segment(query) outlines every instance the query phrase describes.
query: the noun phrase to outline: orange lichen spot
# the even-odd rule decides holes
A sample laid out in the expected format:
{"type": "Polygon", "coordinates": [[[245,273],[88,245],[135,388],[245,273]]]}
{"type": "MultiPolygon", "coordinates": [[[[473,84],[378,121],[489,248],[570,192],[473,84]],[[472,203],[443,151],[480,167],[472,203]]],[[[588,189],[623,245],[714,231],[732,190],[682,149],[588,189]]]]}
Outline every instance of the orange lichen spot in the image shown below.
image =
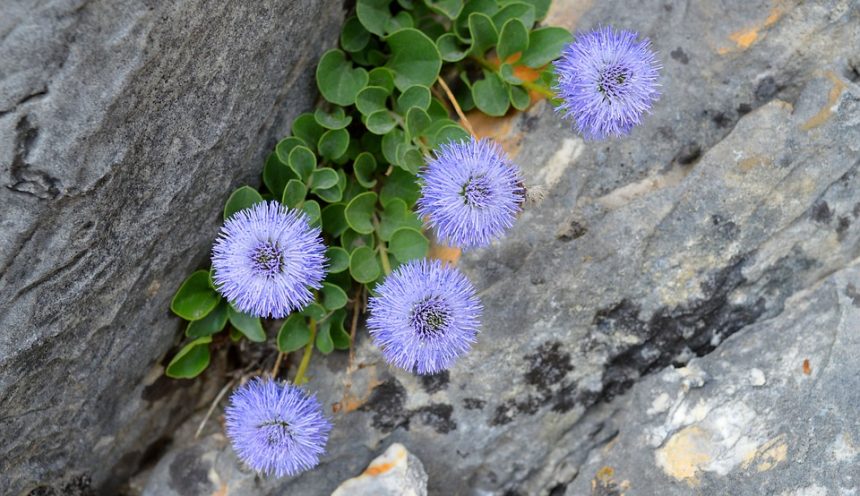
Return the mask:
{"type": "Polygon", "coordinates": [[[804,123],[801,127],[805,132],[820,125],[827,121],[833,114],[833,108],[838,101],[842,93],[846,87],[845,83],[832,71],[827,71],[826,77],[832,81],[833,85],[828,95],[828,100],[824,107],[819,112],[804,123]]]}
{"type": "Polygon", "coordinates": [[[757,41],[759,37],[758,28],[753,28],[748,30],[733,33],[728,37],[733,41],[734,41],[739,49],[744,50],[748,48],[757,41]]]}
{"type": "Polygon", "coordinates": [[[378,465],[374,465],[370,466],[364,471],[362,475],[375,476],[385,473],[389,471],[396,466],[396,461],[392,462],[384,463],[378,465]]]}
{"type": "Polygon", "coordinates": [[[606,481],[611,480],[614,474],[614,469],[608,466],[604,466],[597,472],[595,478],[597,479],[606,481]]]}
{"type": "Polygon", "coordinates": [[[755,155],[743,159],[737,164],[741,171],[745,173],[750,171],[757,167],[766,166],[770,166],[773,162],[771,158],[763,155],[755,155]]]}
{"type": "Polygon", "coordinates": [[[809,359],[804,359],[802,365],[802,370],[803,374],[808,375],[810,375],[812,370],[811,371],[811,367],[809,359]]]}
{"type": "Polygon", "coordinates": [[[436,259],[456,265],[462,253],[459,248],[446,246],[442,244],[432,243],[428,253],[428,258],[436,259]]]}
{"type": "Polygon", "coordinates": [[[222,483],[218,490],[213,493],[212,496],[228,496],[228,492],[229,492],[227,483],[222,483]]]}

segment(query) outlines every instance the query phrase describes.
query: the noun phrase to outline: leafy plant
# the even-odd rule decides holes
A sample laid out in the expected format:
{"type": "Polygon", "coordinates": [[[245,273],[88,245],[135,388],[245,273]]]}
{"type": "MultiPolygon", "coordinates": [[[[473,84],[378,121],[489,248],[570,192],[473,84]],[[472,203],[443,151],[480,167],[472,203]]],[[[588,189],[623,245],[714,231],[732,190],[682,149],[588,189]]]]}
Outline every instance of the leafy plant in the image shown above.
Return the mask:
{"type": "MultiPolygon", "coordinates": [[[[291,135],[281,140],[263,164],[261,187],[241,186],[228,197],[223,218],[263,201],[274,199],[308,214],[312,224],[322,228],[327,246],[328,276],[314,303],[283,321],[275,341],[281,354],[305,349],[295,382],[301,383],[313,349],[325,354],[350,348],[353,334],[343,327],[349,312],[358,312],[362,301],[391,270],[404,262],[425,257],[431,244],[422,231],[422,221],[413,210],[420,193],[416,175],[430,153],[441,144],[468,139],[471,133],[464,129],[463,112],[476,109],[492,117],[527,108],[534,97],[552,97],[552,62],[572,37],[566,29],[540,26],[551,0],[358,0],[354,14],[345,21],[337,47],[321,56],[315,74],[322,100],[315,111],[302,114],[293,121],[291,135]]],[[[266,338],[260,319],[237,311],[217,294],[209,271],[196,271],[180,286],[170,308],[189,323],[186,334],[190,340],[167,366],[167,376],[190,379],[203,371],[210,361],[209,347],[230,338],[263,342],[266,338]]]]}

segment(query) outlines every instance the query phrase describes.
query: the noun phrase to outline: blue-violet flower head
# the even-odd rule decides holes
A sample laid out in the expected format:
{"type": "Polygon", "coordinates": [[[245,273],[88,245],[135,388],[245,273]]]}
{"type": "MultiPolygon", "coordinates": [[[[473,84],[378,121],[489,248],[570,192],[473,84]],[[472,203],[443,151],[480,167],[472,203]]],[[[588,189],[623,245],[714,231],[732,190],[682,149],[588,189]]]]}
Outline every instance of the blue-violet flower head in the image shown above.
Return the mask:
{"type": "Polygon", "coordinates": [[[296,386],[258,377],[235,390],[225,411],[226,431],[239,458],[255,471],[264,475],[291,476],[310,469],[318,464],[320,456],[324,453],[331,425],[322,412],[322,407],[315,397],[296,386]]]}
{"type": "Polygon", "coordinates": [[[372,340],[381,350],[386,361],[400,368],[423,375],[436,373],[451,367],[456,359],[469,351],[479,331],[482,308],[473,285],[459,270],[450,265],[443,265],[439,260],[413,260],[400,266],[393,272],[375,289],[377,296],[370,298],[369,305],[370,315],[367,323],[372,340]]]}
{"type": "Polygon", "coordinates": [[[512,227],[522,208],[525,192],[519,170],[497,143],[487,139],[477,140],[473,137],[470,141],[454,142],[441,145],[419,174],[422,185],[421,196],[418,201],[418,213],[427,219],[439,238],[447,243],[464,249],[485,246],[501,236],[512,227]]]}
{"type": "Polygon", "coordinates": [[[555,90],[562,103],[557,109],[574,122],[579,133],[589,140],[600,140],[612,136],[624,136],[641,121],[642,114],[648,111],[659,96],[657,80],[661,66],[657,60],[648,39],[637,41],[639,34],[629,31],[615,31],[609,26],[600,28],[579,36],[563,50],[560,58],[554,64],[558,79],[555,90]]]}
{"type": "Polygon", "coordinates": [[[275,201],[259,203],[236,213],[225,222],[214,245],[212,260],[215,286],[220,293],[239,310],[252,316],[281,318],[308,305],[314,298],[312,290],[321,288],[321,282],[325,276],[325,247],[320,236],[320,229],[310,227],[307,216],[303,212],[288,208],[275,201]]]}

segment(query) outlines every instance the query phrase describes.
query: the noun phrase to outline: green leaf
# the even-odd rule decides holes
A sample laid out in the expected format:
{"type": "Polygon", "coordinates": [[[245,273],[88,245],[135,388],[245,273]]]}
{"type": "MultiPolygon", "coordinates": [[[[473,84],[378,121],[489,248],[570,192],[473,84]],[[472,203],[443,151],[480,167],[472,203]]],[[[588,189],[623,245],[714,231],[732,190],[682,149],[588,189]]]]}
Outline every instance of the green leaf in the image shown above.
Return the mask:
{"type": "Polygon", "coordinates": [[[185,345],[170,362],[167,367],[165,372],[168,377],[179,379],[184,378],[188,379],[196,377],[208,367],[210,360],[210,353],[208,345],[212,340],[211,336],[205,336],[196,339],[185,345]]]}
{"type": "MultiPolygon", "coordinates": [[[[276,153],[271,153],[267,159],[263,171],[263,181],[267,188],[272,194],[276,198],[281,196],[284,188],[290,179],[297,179],[298,177],[286,163],[281,161],[278,157],[276,153]]],[[[300,140],[293,138],[297,141],[300,140]]]]}
{"type": "Polygon", "coordinates": [[[426,86],[416,85],[408,88],[397,98],[396,107],[398,113],[405,115],[411,107],[416,107],[426,111],[429,106],[431,99],[430,89],[426,86]]]}
{"type": "Polygon", "coordinates": [[[173,298],[171,304],[171,310],[177,315],[189,321],[199,320],[207,316],[218,304],[220,300],[220,296],[210,285],[210,278],[209,271],[203,270],[198,270],[191,274],[182,284],[173,298]]]}
{"type": "Polygon", "coordinates": [[[527,29],[531,29],[535,21],[535,9],[533,5],[517,1],[504,6],[501,10],[492,16],[493,23],[501,31],[505,23],[511,19],[519,19],[527,29]]]}
{"type": "Polygon", "coordinates": [[[430,116],[431,120],[435,122],[444,119],[448,119],[448,112],[444,105],[437,99],[433,98],[427,110],[428,115],[430,116]]]}
{"type": "Polygon", "coordinates": [[[531,102],[530,96],[527,91],[522,88],[518,86],[509,86],[509,97],[512,105],[518,110],[523,111],[527,109],[531,102]]]}
{"type": "Polygon", "coordinates": [[[226,301],[222,300],[213,311],[209,312],[205,317],[199,320],[191,321],[186,328],[185,335],[191,338],[197,338],[205,336],[209,336],[219,332],[226,326],[227,318],[227,305],[226,301]]]}
{"type": "Polygon", "coordinates": [[[554,60],[560,56],[561,51],[573,38],[570,32],[563,28],[554,27],[538,28],[529,34],[529,43],[528,48],[517,63],[526,65],[533,68],[538,68],[554,60]]]}
{"type": "Polygon", "coordinates": [[[326,252],[326,257],[328,260],[328,273],[339,273],[348,269],[350,255],[346,250],[340,247],[330,246],[326,252]]]}
{"type": "Polygon", "coordinates": [[[313,200],[307,200],[302,204],[302,209],[308,216],[308,220],[309,224],[313,227],[317,227],[321,225],[320,218],[321,220],[321,210],[319,205],[317,201],[313,200]]]}
{"type": "Polygon", "coordinates": [[[509,64],[505,63],[500,66],[499,70],[499,74],[504,81],[514,85],[518,85],[523,83],[523,81],[514,75],[513,66],[509,64]]]}
{"type": "MultiPolygon", "coordinates": [[[[308,147],[313,146],[318,142],[325,129],[317,123],[314,114],[304,113],[299,116],[293,121],[292,128],[292,134],[303,141],[305,143],[299,143],[308,147]]],[[[288,154],[292,151],[292,147],[286,155],[288,159],[288,154]]],[[[288,161],[283,162],[288,164],[288,161]]]]}
{"type": "Polygon", "coordinates": [[[420,151],[412,145],[404,144],[399,147],[398,152],[399,155],[398,166],[411,173],[412,174],[417,174],[420,169],[424,164],[424,160],[420,151]]]}
{"type": "Polygon", "coordinates": [[[429,247],[429,240],[418,230],[411,227],[402,227],[394,232],[388,245],[389,251],[401,262],[405,262],[426,257],[429,247]]]}
{"type": "Polygon", "coordinates": [[[450,125],[442,127],[429,141],[430,148],[438,148],[440,145],[452,142],[461,142],[470,139],[470,134],[458,125],[450,125]]]}
{"type": "Polygon", "coordinates": [[[425,0],[426,5],[432,10],[437,13],[445,16],[452,20],[456,19],[462,10],[464,5],[463,0],[437,0],[433,1],[429,0],[425,0]]]}
{"type": "Polygon", "coordinates": [[[370,40],[370,32],[364,28],[358,18],[353,16],[346,20],[340,36],[340,42],[343,49],[349,52],[356,52],[365,48],[370,40]]]}
{"type": "Polygon", "coordinates": [[[471,53],[479,57],[483,57],[484,53],[490,48],[496,44],[498,40],[498,32],[491,18],[485,14],[476,12],[469,15],[469,20],[468,20],[472,43],[472,48],[471,53]]]}
{"type": "Polygon", "coordinates": [[[452,33],[445,33],[436,40],[437,47],[443,60],[447,62],[457,62],[464,59],[469,51],[470,47],[465,48],[461,46],[458,37],[452,33]]]}
{"type": "Polygon", "coordinates": [[[335,203],[340,202],[343,198],[343,191],[337,186],[326,189],[317,189],[313,191],[318,197],[327,203],[335,203]]]}
{"type": "Polygon", "coordinates": [[[356,7],[356,13],[359,20],[364,27],[370,32],[379,36],[383,36],[386,24],[391,15],[389,8],[389,4],[391,0],[358,0],[356,7]]]}
{"type": "Polygon", "coordinates": [[[368,115],[378,111],[386,109],[386,100],[390,92],[390,90],[377,86],[367,86],[356,96],[356,106],[361,114],[368,115]]]}
{"type": "Polygon", "coordinates": [[[384,67],[377,67],[369,71],[369,78],[368,87],[373,86],[380,87],[386,90],[387,94],[390,94],[394,88],[394,74],[391,70],[384,67]]]}
{"type": "Polygon", "coordinates": [[[316,72],[316,77],[318,88],[325,99],[334,104],[344,106],[353,104],[359,91],[366,86],[369,78],[366,70],[362,68],[353,68],[343,51],[335,48],[326,52],[319,61],[316,72]]]}
{"type": "Polygon", "coordinates": [[[536,19],[541,20],[545,18],[549,10],[552,0],[518,0],[531,4],[534,8],[536,19]]]}
{"type": "Polygon", "coordinates": [[[380,202],[385,206],[391,201],[398,198],[405,202],[410,207],[415,204],[420,195],[420,188],[414,175],[401,169],[394,169],[386,180],[380,192],[380,202]]]}
{"type": "Polygon", "coordinates": [[[503,116],[508,110],[510,101],[508,95],[507,86],[495,72],[484,71],[485,78],[474,83],[472,90],[472,95],[476,105],[481,111],[490,116],[503,116]]]}
{"type": "Polygon", "coordinates": [[[372,188],[376,185],[377,181],[374,177],[376,166],[376,161],[373,155],[367,152],[361,152],[356,158],[353,164],[353,168],[355,176],[360,185],[366,188],[372,188]]]}
{"type": "Polygon", "coordinates": [[[382,138],[382,152],[384,157],[390,164],[398,164],[397,150],[397,146],[405,142],[405,134],[401,129],[396,128],[393,129],[382,138]]]}
{"type": "Polygon", "coordinates": [[[352,253],[350,259],[350,273],[357,282],[365,284],[375,281],[379,276],[381,272],[380,266],[377,260],[374,252],[371,248],[364,246],[355,249],[352,253]]]}
{"type": "Polygon", "coordinates": [[[377,194],[373,192],[366,192],[357,196],[350,201],[345,210],[345,215],[348,225],[354,230],[359,233],[368,234],[373,232],[372,218],[377,200],[377,194]]]}
{"type": "Polygon", "coordinates": [[[390,241],[392,234],[397,230],[403,227],[410,227],[419,231],[422,227],[422,223],[415,213],[411,211],[403,200],[399,198],[393,198],[385,204],[384,210],[380,214],[380,222],[379,237],[385,241],[390,241]]]}
{"type": "Polygon", "coordinates": [[[292,313],[284,322],[279,330],[277,338],[277,346],[279,351],[283,353],[290,353],[299,350],[307,344],[310,338],[310,330],[304,316],[298,313],[292,313]]]}
{"type": "Polygon", "coordinates": [[[408,12],[402,11],[387,20],[385,29],[386,33],[391,33],[404,28],[410,28],[414,27],[414,20],[408,12]]]}
{"type": "Polygon", "coordinates": [[[316,156],[309,148],[302,146],[296,146],[290,153],[288,163],[291,168],[299,177],[303,182],[307,182],[309,179],[317,164],[316,156]]]}
{"type": "Polygon", "coordinates": [[[499,6],[496,0],[469,0],[464,7],[454,24],[454,32],[459,38],[465,42],[471,41],[468,20],[471,13],[477,12],[482,13],[488,16],[492,16],[499,10],[499,6]]]}
{"type": "Polygon", "coordinates": [[[497,51],[500,61],[506,61],[511,56],[528,49],[529,38],[529,34],[525,25],[518,19],[510,19],[504,25],[500,33],[497,51]]]}
{"type": "Polygon", "coordinates": [[[330,283],[323,282],[321,291],[322,295],[322,302],[324,307],[329,310],[335,310],[344,307],[347,303],[348,297],[345,291],[338,286],[330,283]]]}
{"type": "Polygon", "coordinates": [[[335,349],[342,350],[349,349],[351,337],[344,328],[344,323],[346,316],[346,312],[344,309],[340,309],[333,313],[333,314],[327,321],[330,328],[330,335],[335,349]]]}
{"type": "Polygon", "coordinates": [[[345,154],[349,145],[350,137],[348,131],[344,129],[333,129],[325,132],[321,137],[318,144],[318,148],[320,155],[330,160],[334,160],[339,158],[345,154]]]}
{"type": "Polygon", "coordinates": [[[249,186],[242,186],[233,192],[228,199],[225,205],[223,215],[224,220],[226,220],[233,216],[236,212],[250,207],[260,202],[264,201],[259,192],[255,189],[249,186]]]}
{"type": "Polygon", "coordinates": [[[318,303],[311,303],[300,312],[301,315],[312,318],[317,321],[323,319],[326,314],[324,307],[318,303]]]}
{"type": "Polygon", "coordinates": [[[242,333],[233,327],[232,326],[229,330],[229,337],[232,342],[237,343],[242,339],[243,335],[242,333]]]}
{"type": "Polygon", "coordinates": [[[374,242],[374,237],[370,234],[362,234],[348,228],[341,236],[341,245],[347,252],[351,253],[356,247],[365,246],[373,248],[375,247],[374,242]]]}
{"type": "Polygon", "coordinates": [[[306,186],[301,181],[293,179],[295,180],[290,180],[285,188],[281,203],[290,208],[298,208],[304,200],[307,193],[306,186]]]}
{"type": "Polygon", "coordinates": [[[327,319],[325,322],[321,322],[317,330],[315,342],[316,348],[322,353],[327,355],[333,351],[334,345],[330,332],[331,329],[330,324],[327,319]]]}
{"type": "Polygon", "coordinates": [[[336,171],[330,168],[319,168],[314,171],[312,175],[312,182],[311,182],[313,189],[328,189],[338,184],[339,177],[336,171]]]}
{"type": "Polygon", "coordinates": [[[396,122],[387,109],[382,109],[371,113],[367,116],[365,124],[368,130],[372,133],[379,135],[384,135],[390,131],[396,126],[396,122]]]}
{"type": "MultiPolygon", "coordinates": [[[[424,130],[430,125],[431,119],[425,110],[418,107],[412,107],[408,112],[406,116],[406,121],[407,137],[410,139],[414,139],[421,135],[424,130]]],[[[419,162],[424,162],[419,152],[419,162]]]]}
{"type": "Polygon", "coordinates": [[[428,86],[432,85],[438,76],[442,65],[442,59],[434,42],[420,31],[413,28],[405,28],[391,34],[385,38],[391,50],[391,56],[386,65],[390,69],[395,73],[395,86],[402,91],[413,85],[421,85],[428,86]]]}
{"type": "Polygon", "coordinates": [[[297,146],[307,146],[306,142],[300,138],[292,136],[282,139],[276,146],[275,152],[278,159],[282,164],[287,165],[289,158],[289,153],[297,146]]]}
{"type": "Polygon", "coordinates": [[[252,342],[265,342],[267,337],[259,317],[255,317],[239,311],[230,305],[228,309],[229,320],[231,325],[245,336],[252,342]]]}
{"type": "Polygon", "coordinates": [[[324,128],[329,129],[342,129],[348,126],[352,122],[352,117],[345,115],[345,110],[341,107],[334,107],[331,113],[326,113],[321,109],[317,109],[314,114],[315,121],[324,128]]]}
{"type": "Polygon", "coordinates": [[[323,208],[321,213],[323,229],[325,232],[335,237],[339,237],[348,227],[344,213],[345,208],[345,204],[332,204],[323,208]]]}

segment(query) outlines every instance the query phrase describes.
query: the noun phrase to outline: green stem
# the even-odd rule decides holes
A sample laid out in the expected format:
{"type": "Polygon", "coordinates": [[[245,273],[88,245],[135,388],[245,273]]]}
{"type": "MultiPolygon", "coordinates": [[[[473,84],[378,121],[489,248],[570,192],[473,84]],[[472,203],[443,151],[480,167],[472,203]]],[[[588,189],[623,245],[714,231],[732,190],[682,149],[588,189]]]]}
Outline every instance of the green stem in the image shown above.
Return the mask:
{"type": "Polygon", "coordinates": [[[375,232],[377,239],[378,248],[382,265],[383,270],[385,275],[389,275],[392,271],[387,251],[384,240],[381,237],[379,233],[380,225],[378,218],[374,214],[372,221],[374,226],[375,232]]]}
{"type": "MultiPolygon", "coordinates": [[[[525,88],[531,91],[534,91],[550,99],[555,99],[556,97],[555,93],[550,89],[546,87],[532,82],[524,81],[520,84],[525,88]]],[[[494,72],[498,72],[499,68],[494,65],[482,57],[472,56],[470,58],[486,69],[494,72]]]]}
{"type": "Polygon", "coordinates": [[[310,332],[309,341],[305,347],[302,359],[298,370],[293,382],[297,385],[303,384],[306,380],[304,376],[307,370],[314,347],[316,331],[316,322],[312,317],[309,322],[310,332]]]}

